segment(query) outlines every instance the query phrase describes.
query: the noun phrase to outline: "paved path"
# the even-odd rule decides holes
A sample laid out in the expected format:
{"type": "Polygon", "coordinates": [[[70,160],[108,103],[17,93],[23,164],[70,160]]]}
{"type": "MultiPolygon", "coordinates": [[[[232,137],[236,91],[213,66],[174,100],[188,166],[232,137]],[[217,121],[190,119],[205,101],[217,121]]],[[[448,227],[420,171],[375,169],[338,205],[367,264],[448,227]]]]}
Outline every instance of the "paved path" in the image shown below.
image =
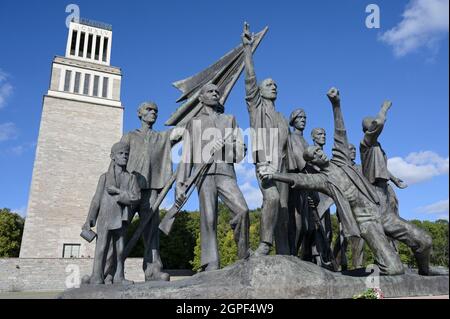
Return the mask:
{"type": "MultiPolygon", "coordinates": [[[[63,291],[57,291],[55,292],[18,292],[4,293],[0,293],[0,299],[54,299],[63,291]]],[[[439,296],[421,296],[415,297],[395,298],[385,298],[388,299],[449,299],[449,295],[443,295],[439,296]]]]}
{"type": "MultiPolygon", "coordinates": [[[[0,299],[55,299],[62,291],[37,291],[35,292],[29,291],[27,292],[0,292],[0,299]]],[[[188,277],[189,276],[172,276],[170,281],[174,281],[184,279],[188,277]]]]}
{"type": "Polygon", "coordinates": [[[385,298],[388,299],[449,299],[449,295],[442,295],[438,296],[423,296],[411,297],[393,298],[385,298]]]}

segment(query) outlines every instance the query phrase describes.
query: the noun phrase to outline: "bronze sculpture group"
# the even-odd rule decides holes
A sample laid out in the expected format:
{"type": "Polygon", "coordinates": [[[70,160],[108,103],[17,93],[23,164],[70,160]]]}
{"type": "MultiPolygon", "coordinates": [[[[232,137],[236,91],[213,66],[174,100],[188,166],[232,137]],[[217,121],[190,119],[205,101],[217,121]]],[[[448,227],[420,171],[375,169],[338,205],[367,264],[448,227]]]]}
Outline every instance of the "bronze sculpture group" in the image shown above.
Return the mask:
{"type": "Polygon", "coordinates": [[[83,231],[97,226],[97,238],[93,274],[84,282],[94,284],[132,284],[124,276],[124,261],[134,241],[142,235],[145,249],[143,267],[146,280],[169,280],[169,275],[162,271],[162,262],[159,253],[159,228],[168,234],[174,218],[193,191],[197,189],[200,209],[201,264],[203,272],[220,269],[217,236],[217,207],[219,199],[229,208],[232,216],[231,224],[240,259],[255,258],[269,254],[274,244],[276,254],[297,256],[333,271],[345,270],[347,266],[345,254],[347,244],[351,245],[354,267],[362,267],[364,242],[371,248],[382,275],[400,275],[405,271],[392,240],[402,241],[413,250],[421,275],[442,274],[429,266],[432,241],[430,235],[400,217],[398,213],[398,202],[390,182],[403,189],[407,185],[387,170],[387,158],[378,140],[383,128],[390,102],[386,101],[377,116],[363,119],[363,137],[360,145],[361,167],[355,164],[356,148],[348,141],[341,104],[340,92],[332,87],[327,94],[332,106],[334,120],[333,149],[331,159],[323,151],[327,133],[321,128],[314,128],[311,133],[313,145],[309,145],[303,135],[306,125],[306,112],[302,109],[295,109],[288,120],[276,110],[277,84],[273,79],[265,79],[258,85],[253,63],[253,53],[267,30],[255,35],[250,33],[248,24],[244,24],[242,44],[213,65],[209,69],[177,84],[186,93],[179,99],[188,101],[176,113],[175,128],[162,132],[154,131],[152,127],[157,118],[158,108],[154,102],[143,103],[138,110],[141,128],[128,133],[112,148],[110,169],[101,176],[83,231]],[[247,151],[234,116],[225,113],[224,102],[244,67],[245,73],[246,100],[250,123],[252,144],[251,153],[255,166],[257,179],[263,198],[261,213],[260,242],[255,251],[249,249],[249,209],[237,182],[233,164],[241,162],[247,151]],[[160,225],[158,206],[173,184],[175,184],[175,203],[160,225]],[[137,212],[142,224],[134,239],[125,247],[125,230],[137,212]],[[340,229],[334,250],[332,244],[330,206],[335,203],[340,229]],[[180,140],[183,146],[182,160],[176,171],[172,171],[171,148],[180,140]]]}

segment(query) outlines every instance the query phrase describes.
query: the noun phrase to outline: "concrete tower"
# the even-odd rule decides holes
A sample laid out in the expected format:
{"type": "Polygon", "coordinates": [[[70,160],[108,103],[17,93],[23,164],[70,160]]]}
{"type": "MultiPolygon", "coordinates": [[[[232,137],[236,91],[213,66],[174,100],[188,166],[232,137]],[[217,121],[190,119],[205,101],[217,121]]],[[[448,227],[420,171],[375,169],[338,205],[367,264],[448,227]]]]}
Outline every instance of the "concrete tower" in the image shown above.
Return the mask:
{"type": "Polygon", "coordinates": [[[20,254],[20,258],[64,258],[93,257],[94,243],[89,244],[80,237],[81,228],[86,218],[91,200],[94,194],[100,174],[107,170],[110,160],[110,147],[121,138],[123,121],[123,108],[120,100],[121,72],[120,68],[110,66],[112,35],[112,29],[110,25],[82,19],[79,23],[70,22],[65,57],[56,56],[52,62],[50,88],[43,98],[43,107],[29,198],[26,221],[20,254]]]}

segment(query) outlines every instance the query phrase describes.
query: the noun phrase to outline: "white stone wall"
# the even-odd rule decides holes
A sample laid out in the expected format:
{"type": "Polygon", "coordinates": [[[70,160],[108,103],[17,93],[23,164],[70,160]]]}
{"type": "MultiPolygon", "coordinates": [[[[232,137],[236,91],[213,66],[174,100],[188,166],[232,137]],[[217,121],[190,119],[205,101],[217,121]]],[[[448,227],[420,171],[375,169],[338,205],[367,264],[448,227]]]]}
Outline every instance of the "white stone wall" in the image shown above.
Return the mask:
{"type": "MultiPolygon", "coordinates": [[[[91,274],[93,259],[82,258],[78,259],[50,259],[4,258],[0,260],[0,292],[29,291],[55,291],[78,287],[83,276],[91,274]]],[[[144,281],[144,274],[142,270],[142,259],[138,258],[129,258],[126,262],[125,278],[138,282],[144,281]]]]}
{"type": "MultiPolygon", "coordinates": [[[[93,259],[84,258],[74,259],[67,259],[57,258],[53,259],[37,258],[0,258],[0,292],[35,291],[61,291],[70,288],[77,287],[84,275],[90,275],[92,271],[93,259]]],[[[142,268],[142,258],[127,258],[125,265],[125,277],[136,282],[144,282],[144,274],[142,268]]],[[[193,274],[190,270],[166,270],[171,276],[171,281],[174,280],[182,279],[193,274]]]]}
{"type": "Polygon", "coordinates": [[[106,171],[110,162],[110,150],[112,145],[120,139],[122,134],[123,108],[112,107],[60,98],[45,96],[44,100],[39,134],[24,232],[20,254],[20,258],[61,258],[63,253],[63,244],[81,244],[80,255],[85,257],[93,256],[94,245],[86,242],[79,235],[87,215],[90,203],[96,188],[99,176],[106,171]]]}
{"type": "Polygon", "coordinates": [[[61,77],[61,68],[55,68],[53,64],[52,70],[50,88],[50,90],[58,90],[60,85],[61,77]]]}

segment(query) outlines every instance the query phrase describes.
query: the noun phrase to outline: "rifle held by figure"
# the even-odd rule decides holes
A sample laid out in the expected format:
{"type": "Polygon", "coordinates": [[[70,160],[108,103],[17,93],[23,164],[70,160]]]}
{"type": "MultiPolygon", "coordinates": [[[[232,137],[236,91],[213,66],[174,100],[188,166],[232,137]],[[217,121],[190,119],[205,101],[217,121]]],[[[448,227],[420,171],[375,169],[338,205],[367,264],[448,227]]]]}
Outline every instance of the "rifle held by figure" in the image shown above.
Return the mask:
{"type": "Polygon", "coordinates": [[[209,168],[214,162],[215,154],[222,149],[225,144],[225,141],[231,136],[233,132],[229,132],[225,137],[222,142],[219,148],[214,149],[208,161],[197,168],[190,176],[180,187],[181,193],[184,194],[183,201],[179,203],[175,203],[168,211],[159,225],[159,229],[167,235],[169,234],[173,225],[176,216],[180,211],[191,195],[195,188],[194,185],[201,185],[202,178],[209,168]]]}

